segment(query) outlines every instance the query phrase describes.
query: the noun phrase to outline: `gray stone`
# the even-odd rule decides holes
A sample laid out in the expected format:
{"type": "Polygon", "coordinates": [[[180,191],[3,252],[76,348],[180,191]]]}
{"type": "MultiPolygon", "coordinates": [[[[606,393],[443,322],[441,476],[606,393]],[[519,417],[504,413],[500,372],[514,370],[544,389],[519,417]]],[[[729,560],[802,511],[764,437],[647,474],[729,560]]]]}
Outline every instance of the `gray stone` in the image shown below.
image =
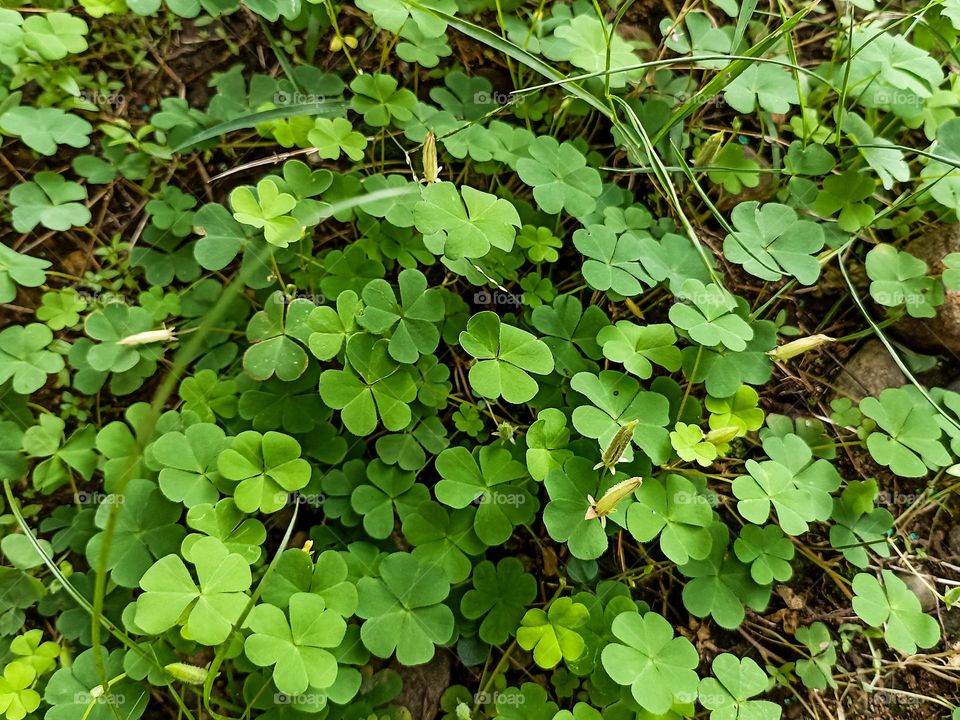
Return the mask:
{"type": "MultiPolygon", "coordinates": [[[[946,291],[944,304],[939,307],[935,318],[915,318],[905,317],[895,325],[895,333],[910,347],[928,352],[945,353],[954,357],[960,356],[960,291],[946,291]]],[[[960,223],[937,227],[905,245],[902,249],[927,262],[929,274],[938,275],[944,271],[943,258],[948,254],[960,251],[960,223]]]]}
{"type": "Polygon", "coordinates": [[[878,339],[870,339],[863,344],[847,361],[834,380],[835,397],[847,397],[856,402],[867,396],[876,396],[884,389],[903,386],[907,383],[907,379],[883,344],[878,339]]]}

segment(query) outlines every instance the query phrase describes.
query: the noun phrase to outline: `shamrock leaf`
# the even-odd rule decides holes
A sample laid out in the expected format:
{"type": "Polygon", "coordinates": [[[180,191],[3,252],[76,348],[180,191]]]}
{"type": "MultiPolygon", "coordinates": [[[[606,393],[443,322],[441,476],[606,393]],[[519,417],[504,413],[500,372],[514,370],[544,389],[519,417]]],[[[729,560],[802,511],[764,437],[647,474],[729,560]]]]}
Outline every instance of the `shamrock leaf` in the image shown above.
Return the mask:
{"type": "Polygon", "coordinates": [[[498,315],[492,312],[480,312],[469,319],[466,330],[460,334],[459,340],[461,347],[478,360],[470,367],[469,380],[474,390],[482,396],[495,399],[501,397],[508,402],[516,404],[525,403],[534,397],[540,388],[530,374],[546,375],[554,369],[553,357],[546,345],[530,333],[515,327],[502,323],[498,315]]]}
{"type": "Polygon", "coordinates": [[[347,357],[350,368],[342,370],[325,370],[320,377],[319,389],[321,397],[328,406],[341,411],[341,418],[347,430],[358,436],[368,435],[376,429],[378,415],[387,429],[397,431],[405,429],[410,424],[411,416],[409,404],[416,398],[417,388],[409,373],[389,358],[387,340],[374,341],[370,335],[356,334],[347,341],[347,357]]]}
{"type": "Polygon", "coordinates": [[[307,368],[308,357],[302,345],[307,343],[311,334],[309,322],[316,305],[308,300],[299,298],[288,302],[282,291],[277,290],[266,300],[263,310],[254,314],[248,325],[246,335],[251,344],[245,352],[243,358],[244,370],[257,380],[267,380],[275,374],[280,380],[291,381],[301,376],[307,368]]]}
{"type": "Polygon", "coordinates": [[[151,695],[145,686],[125,676],[124,665],[125,650],[104,651],[98,663],[95,650],[88,649],[77,656],[71,665],[59,669],[50,678],[44,691],[44,701],[51,706],[44,715],[50,720],[116,720],[117,716],[124,720],[137,720],[143,715],[151,695]],[[102,673],[111,681],[105,686],[102,673]]]}
{"type": "Polygon", "coordinates": [[[390,338],[388,348],[391,356],[398,362],[409,364],[415,363],[420,356],[432,353],[439,343],[440,335],[437,325],[445,317],[445,304],[438,288],[429,289],[426,277],[416,269],[405,269],[398,274],[400,297],[399,304],[391,287],[384,279],[374,280],[367,284],[362,293],[364,306],[357,318],[360,325],[372,333],[379,335],[389,334],[390,338]]]}
{"type": "Polygon", "coordinates": [[[349,120],[342,118],[316,118],[314,127],[308,134],[308,140],[317,149],[317,153],[320,158],[337,160],[342,153],[355,163],[363,159],[367,141],[361,133],[355,132],[349,120]]]}
{"type": "Polygon", "coordinates": [[[759,429],[765,420],[763,410],[758,407],[759,395],[753,388],[743,384],[733,395],[723,398],[719,398],[708,395],[704,402],[705,406],[710,413],[709,425],[712,430],[731,427],[738,428],[738,436],[746,435],[750,431],[759,429]]]}
{"type": "Polygon", "coordinates": [[[854,169],[849,169],[839,175],[830,175],[824,179],[822,190],[817,194],[814,205],[818,214],[826,216],[839,212],[837,224],[841,230],[852,233],[856,232],[873,221],[875,214],[875,209],[864,201],[872,196],[876,184],[873,178],[854,169]]]}
{"type": "Polygon", "coordinates": [[[351,506],[363,519],[363,527],[371,537],[378,539],[386,539],[394,531],[394,509],[398,511],[402,518],[429,498],[427,488],[416,482],[416,474],[388,466],[378,459],[367,466],[367,477],[371,484],[363,484],[354,489],[351,498],[351,506]]]}
{"type": "Polygon", "coordinates": [[[148,634],[159,634],[180,623],[186,636],[203,645],[218,645],[227,639],[249,600],[246,593],[252,581],[249,566],[242,556],[232,553],[217,539],[209,537],[196,541],[193,563],[196,567],[198,581],[194,581],[182,559],[176,555],[167,555],[150,567],[140,580],[140,586],[145,592],[138,597],[136,604],[136,625],[148,634]]]}
{"type": "Polygon", "coordinates": [[[555,358],[557,371],[567,376],[594,368],[592,364],[585,363],[581,353],[593,359],[601,358],[602,353],[596,339],[599,330],[610,323],[603,310],[595,305],[589,305],[584,309],[580,301],[574,295],[560,295],[549,305],[542,305],[534,309],[531,316],[531,322],[535,328],[545,335],[543,341],[550,349],[555,358]]]}
{"type": "Polygon", "coordinates": [[[677,422],[674,430],[670,432],[671,445],[681,459],[686,462],[696,462],[703,467],[709,467],[717,457],[718,453],[717,447],[710,441],[705,439],[705,435],[699,426],[681,422],[677,422]]]}
{"type": "Polygon", "coordinates": [[[743,146],[733,143],[728,143],[717,154],[707,174],[711,182],[721,184],[728,193],[735,194],[741,193],[744,188],[756,188],[760,183],[760,165],[758,161],[748,154],[743,146]]]}
{"type": "Polygon", "coordinates": [[[398,79],[382,74],[358,75],[350,84],[350,89],[354,94],[351,100],[351,108],[356,112],[362,114],[366,124],[372,127],[385,127],[393,121],[406,121],[412,118],[417,102],[416,96],[408,89],[398,89],[398,79]]]}
{"type": "Polygon", "coordinates": [[[701,679],[699,686],[699,696],[701,704],[711,711],[710,720],[778,720],[781,716],[781,708],[773,702],[749,699],[766,691],[769,681],[768,677],[755,661],[747,657],[741,658],[726,652],[715,657],[711,666],[715,677],[701,679]]]}
{"type": "Polygon", "coordinates": [[[475,520],[475,528],[480,539],[490,546],[500,545],[510,537],[514,527],[533,512],[533,498],[528,496],[517,481],[525,477],[524,465],[512,459],[509,450],[492,446],[479,447],[472,453],[463,447],[446,448],[436,459],[436,468],[442,478],[434,488],[437,499],[449,507],[463,508],[479,500],[479,506],[475,520]],[[529,511],[524,507],[529,504],[529,511]]]}
{"type": "Polygon", "coordinates": [[[936,410],[929,405],[913,386],[905,388],[888,388],[877,397],[867,397],[860,402],[860,409],[864,414],[875,421],[880,429],[867,436],[867,447],[874,459],[897,474],[906,477],[923,477],[930,470],[935,470],[950,464],[950,457],[940,440],[942,434],[936,419],[936,410]]]}
{"type": "MultiPolygon", "coordinates": [[[[638,381],[630,376],[614,371],[605,370],[596,375],[580,372],[572,378],[571,387],[589,400],[590,404],[575,407],[572,418],[574,427],[584,436],[597,439],[602,451],[608,447],[616,434],[627,423],[637,421],[631,440],[657,465],[666,461],[670,454],[669,434],[665,427],[669,420],[669,404],[666,397],[658,393],[641,390],[638,381]]],[[[623,454],[623,460],[628,461],[633,458],[632,448],[628,447],[623,454]]]]}
{"type": "Polygon", "coordinates": [[[22,661],[13,661],[6,665],[0,678],[0,712],[4,713],[7,720],[21,720],[36,710],[40,706],[41,696],[32,688],[37,677],[37,671],[29,664],[22,661]]]}
{"type": "Polygon", "coordinates": [[[866,568],[870,561],[869,551],[883,557],[890,557],[891,551],[888,541],[888,535],[894,524],[894,517],[887,509],[874,507],[874,498],[877,492],[877,485],[875,480],[860,483],[850,482],[839,498],[835,499],[829,536],[831,545],[842,552],[847,561],[859,568],[866,568]]]}
{"type": "Polygon", "coordinates": [[[14,325],[0,331],[0,385],[13,378],[12,387],[14,391],[23,395],[28,395],[40,389],[46,382],[48,375],[57,373],[64,368],[63,356],[47,349],[53,340],[53,335],[49,328],[38,323],[32,323],[25,325],[14,325]]]}
{"type": "Polygon", "coordinates": [[[154,323],[151,315],[143,308],[130,306],[120,303],[110,303],[103,308],[88,315],[84,323],[84,329],[87,335],[100,342],[89,349],[86,359],[92,369],[101,372],[121,373],[132,369],[146,356],[156,354],[150,343],[144,344],[131,343],[126,339],[152,330],[154,323]]]}
{"type": "Polygon", "coordinates": [[[586,646],[583,636],[576,631],[587,623],[589,616],[588,608],[569,597],[559,597],[550,604],[548,611],[538,608],[529,609],[522,618],[521,625],[516,634],[518,644],[524,649],[533,651],[533,660],[542,668],[554,668],[561,660],[574,661],[582,656],[586,646]]]}
{"type": "Polygon", "coordinates": [[[84,426],[66,438],[64,430],[67,424],[60,418],[50,414],[43,414],[38,419],[38,424],[29,428],[24,432],[22,445],[25,452],[36,458],[48,458],[34,467],[32,477],[34,485],[40,492],[49,493],[69,482],[71,478],[70,469],[74,470],[87,480],[91,478],[99,462],[99,455],[94,451],[95,431],[92,426],[84,426]]]}
{"type": "Polygon", "coordinates": [[[740,113],[752,113],[758,106],[769,113],[787,113],[791,106],[799,103],[797,85],[787,69],[777,65],[766,63],[755,63],[750,65],[724,88],[724,97],[727,103],[740,113]]]}
{"type": "Polygon", "coordinates": [[[209,423],[201,423],[185,428],[183,432],[171,431],[164,434],[152,446],[152,459],[162,467],[159,473],[160,489],[166,497],[189,508],[202,504],[214,504],[220,499],[215,484],[221,479],[217,467],[217,459],[227,444],[224,431],[216,425],[209,423]]]}
{"type": "Polygon", "coordinates": [[[734,549],[737,556],[742,562],[750,564],[752,577],[759,585],[770,585],[773,581],[786,582],[792,575],[792,569],[789,562],[793,558],[795,549],[793,544],[776,525],[763,526],[747,525],[741,530],[740,535],[734,542],[734,549]]]}
{"type": "Polygon", "coordinates": [[[711,347],[721,345],[733,351],[743,351],[753,336],[753,330],[748,323],[735,312],[737,305],[735,298],[723,288],[715,284],[704,285],[700,280],[691,279],[684,282],[679,296],[691,304],[680,303],[674,304],[669,311],[669,318],[674,325],[688,332],[692,340],[704,346],[711,347]]]}
{"type": "Polygon", "coordinates": [[[493,645],[502,645],[519,627],[526,608],[537,596],[537,584],[535,578],[525,571],[520,561],[512,557],[505,557],[496,564],[486,560],[477,565],[473,573],[473,588],[464,595],[461,601],[461,611],[464,617],[473,621],[483,616],[479,629],[479,635],[482,640],[493,645]]]}
{"type": "Polygon", "coordinates": [[[202,504],[191,507],[186,516],[187,525],[200,532],[188,534],[184,539],[181,548],[183,557],[195,563],[194,549],[197,543],[205,536],[213,537],[221,541],[230,553],[240,555],[249,564],[254,564],[261,555],[261,547],[266,537],[266,532],[262,523],[254,518],[249,518],[238,508],[233,498],[224,498],[214,505],[202,504]]]}
{"type": "Polygon", "coordinates": [[[730,216],[737,231],[728,235],[724,242],[724,255],[731,261],[743,265],[744,269],[759,278],[772,281],[780,280],[784,275],[795,277],[801,284],[812,285],[820,275],[820,264],[811,254],[821,250],[825,242],[822,228],[817,223],[807,220],[799,220],[793,208],[775,203],[767,203],[762,206],[756,201],[739,203],[730,216]]]}
{"type": "Polygon", "coordinates": [[[86,50],[88,46],[84,36],[88,33],[88,26],[84,20],[64,12],[50,12],[27,17],[23,22],[24,36],[24,45],[38,54],[45,60],[59,60],[70,54],[80,53],[86,50]]]}
{"type": "Polygon", "coordinates": [[[918,598],[901,579],[889,570],[883,570],[881,574],[883,585],[872,574],[860,573],[855,576],[852,585],[855,595],[852,602],[854,611],[865,622],[874,627],[883,627],[885,640],[893,648],[907,655],[915,654],[918,648],[931,648],[940,641],[940,627],[936,620],[923,612],[918,598]]]}
{"type": "Polygon", "coordinates": [[[602,328],[597,336],[597,342],[603,346],[603,354],[610,360],[623,364],[627,371],[643,379],[647,379],[653,374],[653,362],[673,373],[681,366],[681,351],[675,346],[676,336],[670,324],[658,324],[639,326],[629,321],[623,320],[612,326],[602,328]]]}
{"type": "MultiPolygon", "coordinates": [[[[513,246],[517,230],[522,225],[515,207],[509,201],[464,185],[459,192],[454,184],[446,182],[430,183],[422,192],[421,199],[414,207],[414,221],[418,230],[426,235],[437,237],[436,253],[441,253],[451,260],[483,257],[494,247],[509,252],[513,246]]],[[[427,242],[428,249],[435,249],[427,242]]]]}
{"type": "Polygon", "coordinates": [[[575,247],[587,258],[582,267],[583,276],[590,286],[600,290],[609,290],[624,296],[634,296],[641,293],[644,285],[652,286],[655,282],[644,270],[639,261],[643,256],[644,252],[641,240],[629,232],[618,235],[605,225],[591,225],[584,229],[576,230],[573,238],[575,247]]]}
{"type": "Polygon", "coordinates": [[[79,184],[66,181],[62,175],[47,171],[37,172],[32,181],[16,185],[10,192],[9,199],[13,207],[13,228],[22,233],[30,232],[39,224],[51,230],[64,231],[84,225],[91,220],[91,213],[81,202],[87,198],[86,190],[79,184]]]}
{"type": "Polygon", "coordinates": [[[640,542],[648,542],[660,534],[660,547],[665,555],[678,564],[684,564],[692,560],[702,560],[708,557],[712,548],[711,527],[713,523],[713,511],[709,500],[698,493],[692,482],[679,475],[669,474],[664,479],[654,478],[644,482],[634,494],[637,501],[628,507],[626,515],[626,525],[631,534],[640,542]]]}
{"type": "MultiPolygon", "coordinates": [[[[601,556],[608,548],[608,539],[604,527],[596,517],[588,518],[588,511],[592,505],[591,498],[601,498],[609,487],[625,479],[622,475],[613,475],[606,473],[601,478],[588,459],[575,457],[567,461],[562,469],[554,469],[546,476],[545,485],[551,500],[544,509],[543,520],[550,537],[557,541],[566,543],[572,555],[580,560],[593,560],[601,556]]],[[[624,521],[622,514],[613,511],[607,517],[621,525],[624,521]]]]}
{"type": "Polygon", "coordinates": [[[308,338],[308,345],[314,356],[321,360],[330,360],[340,352],[351,335],[357,332],[356,318],[362,306],[356,293],[351,290],[345,290],[339,294],[336,300],[336,309],[326,306],[321,306],[312,311],[309,320],[311,332],[308,338]]]}
{"type": "Polygon", "coordinates": [[[527,444],[526,457],[527,469],[534,480],[543,481],[550,470],[561,468],[565,462],[573,456],[573,451],[566,449],[570,438],[566,416],[557,408],[547,408],[539,412],[537,419],[529,428],[526,437],[527,444]]]}
{"type": "Polygon", "coordinates": [[[517,161],[516,170],[522,181],[533,188],[533,195],[540,209],[550,214],[557,214],[564,210],[569,214],[578,217],[591,213],[596,208],[596,200],[603,190],[599,171],[587,166],[586,158],[575,146],[567,142],[560,144],[552,136],[537,136],[528,147],[529,158],[522,158],[517,161]]]}
{"type": "Polygon", "coordinates": [[[601,655],[603,666],[607,673],[617,684],[630,687],[633,697],[640,706],[654,714],[666,714],[676,701],[695,694],[699,678],[696,673],[699,657],[692,643],[683,636],[675,637],[672,624],[654,611],[643,615],[633,612],[623,612],[614,618],[611,631],[620,642],[610,644],[603,648],[601,655]]]}
{"type": "MultiPolygon", "coordinates": [[[[184,534],[183,528],[176,523],[180,516],[181,508],[165,499],[154,483],[143,479],[135,478],[128,483],[123,495],[110,495],[97,509],[94,522],[101,531],[106,529],[114,505],[120,505],[106,557],[106,565],[112,581],[123,587],[135,587],[155,559],[176,551],[184,534]]],[[[99,532],[89,540],[86,549],[86,557],[91,567],[99,567],[103,544],[106,540],[106,532],[99,532]]]]}
{"type": "Polygon", "coordinates": [[[258,511],[266,513],[276,512],[286,505],[289,493],[306,486],[310,477],[310,466],[302,457],[300,444],[290,436],[271,431],[264,434],[254,431],[246,431],[235,437],[229,447],[218,456],[218,469],[224,478],[238,483],[233,493],[238,509],[250,513],[258,511]]]}
{"type": "Polygon", "coordinates": [[[416,25],[425,36],[435,37],[443,34],[448,24],[428,9],[434,9],[447,14],[454,14],[457,8],[456,4],[450,0],[428,0],[422,4],[424,9],[415,8],[400,0],[360,0],[356,5],[362,10],[371,14],[377,26],[398,35],[409,18],[416,25]]]}
{"type": "Polygon", "coordinates": [[[870,295],[878,303],[887,307],[897,308],[904,306],[909,316],[917,318],[933,318],[936,314],[936,307],[944,302],[942,285],[935,278],[927,276],[928,267],[925,262],[904,251],[899,251],[889,245],[876,245],[867,255],[865,264],[868,275],[872,281],[869,288],[870,295]]]}
{"type": "Polygon", "coordinates": [[[56,154],[58,145],[66,145],[76,148],[81,148],[89,144],[89,135],[94,129],[86,120],[57,108],[46,107],[40,108],[20,106],[0,114],[0,130],[15,136],[19,136],[25,144],[42,155],[49,156],[56,154]]]}
{"type": "Polygon", "coordinates": [[[800,437],[791,434],[783,438],[768,438],[764,443],[764,447],[773,459],[765,462],[747,461],[745,467],[749,474],[735,478],[731,489],[738,499],[738,510],[748,521],[758,524],[766,522],[772,506],[776,511],[781,528],[790,535],[800,535],[808,530],[808,523],[828,520],[832,509],[831,493],[841,484],[841,479],[833,465],[824,459],[813,460],[810,448],[800,437]]]}
{"type": "Polygon", "coordinates": [[[807,627],[798,628],[795,634],[797,640],[805,645],[810,657],[797,660],[796,665],[796,671],[806,687],[813,689],[824,689],[828,687],[836,687],[836,682],[833,678],[832,668],[837,662],[836,644],[831,638],[830,633],[825,624],[818,621],[807,627]]]}
{"type": "Polygon", "coordinates": [[[698,617],[712,616],[720,627],[734,629],[742,623],[745,615],[744,604],[758,611],[764,610],[770,598],[770,587],[757,584],[752,580],[748,567],[739,561],[733,554],[728,552],[729,540],[729,531],[724,523],[716,522],[709,526],[712,538],[710,554],[704,560],[692,560],[678,569],[689,579],[684,588],[682,594],[684,605],[689,612],[698,617]]]}
{"type": "Polygon", "coordinates": [[[336,683],[338,672],[337,659],[330,650],[339,646],[346,632],[346,623],[340,615],[327,607],[323,597],[311,593],[299,592],[290,596],[286,615],[282,609],[270,604],[260,604],[253,608],[245,625],[254,632],[245,639],[244,652],[251,662],[261,667],[273,666],[274,683],[281,692],[293,695],[305,692],[308,688],[325,689],[336,683]]]}
{"type": "Polygon", "coordinates": [[[31,287],[38,287],[44,283],[46,276],[44,270],[51,266],[48,261],[21,254],[0,243],[0,302],[8,303],[14,300],[16,296],[16,286],[31,287]]]}
{"type": "Polygon", "coordinates": [[[469,577],[472,567],[471,556],[481,555],[487,546],[477,535],[475,529],[476,510],[472,507],[459,510],[449,511],[439,504],[428,500],[403,513],[402,533],[414,548],[411,554],[423,563],[443,566],[451,584],[457,584],[469,577]]]}
{"type": "MultiPolygon", "coordinates": [[[[543,42],[543,53],[548,59],[566,61],[588,73],[620,68],[636,65],[639,60],[631,43],[623,38],[612,28],[590,14],[578,14],[571,21],[557,26],[551,38],[545,38],[543,42]]],[[[637,79],[639,71],[635,69],[624,72],[614,72],[609,75],[610,86],[614,88],[623,88],[628,82],[637,79]]]]}
{"type": "Polygon", "coordinates": [[[252,189],[246,186],[237,187],[231,193],[229,198],[234,217],[237,222],[263,230],[266,241],[274,246],[285,248],[302,237],[304,229],[299,220],[289,214],[297,205],[296,197],[280,191],[275,180],[267,177],[258,182],[255,196],[252,189]]]}
{"type": "Polygon", "coordinates": [[[443,569],[434,564],[424,564],[408,553],[394,553],[384,557],[379,566],[379,577],[362,577],[357,584],[360,601],[356,615],[366,620],[361,628],[361,637],[364,645],[377,657],[387,658],[396,651],[397,661],[404,665],[416,665],[427,662],[435,655],[435,645],[448,643],[454,631],[454,614],[443,602],[449,594],[450,586],[443,569]]]}

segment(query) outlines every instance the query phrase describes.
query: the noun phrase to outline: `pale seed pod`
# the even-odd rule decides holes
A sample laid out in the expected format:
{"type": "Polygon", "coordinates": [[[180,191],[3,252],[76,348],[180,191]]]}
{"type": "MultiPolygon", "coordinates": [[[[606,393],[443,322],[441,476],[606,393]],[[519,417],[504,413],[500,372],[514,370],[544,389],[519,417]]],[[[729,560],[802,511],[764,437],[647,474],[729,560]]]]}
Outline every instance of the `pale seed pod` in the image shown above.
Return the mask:
{"type": "Polygon", "coordinates": [[[164,329],[147,331],[125,337],[117,341],[117,344],[123,346],[136,346],[149,344],[157,342],[169,342],[176,339],[176,335],[172,329],[162,328],[164,329]]]}
{"type": "Polygon", "coordinates": [[[616,484],[609,489],[598,501],[588,495],[588,500],[590,504],[584,517],[586,520],[599,518],[604,527],[606,523],[606,517],[616,509],[617,505],[641,486],[643,481],[642,477],[633,477],[616,484]]]}
{"type": "Polygon", "coordinates": [[[424,178],[427,183],[439,182],[439,174],[442,169],[438,164],[436,144],[436,138],[433,131],[429,129],[423,143],[422,158],[424,178]]]}
{"type": "Polygon", "coordinates": [[[624,453],[629,445],[639,420],[632,420],[620,428],[616,433],[601,457],[601,461],[593,469],[605,468],[614,474],[616,464],[620,461],[624,453]]]}
{"type": "Polygon", "coordinates": [[[768,352],[768,355],[776,361],[784,361],[790,359],[827,343],[833,342],[836,340],[824,334],[817,334],[806,337],[797,339],[780,346],[768,352]]]}
{"type": "Polygon", "coordinates": [[[176,662],[164,666],[165,670],[176,679],[191,685],[203,685],[207,679],[209,672],[209,668],[194,666],[186,663],[176,662]]]}

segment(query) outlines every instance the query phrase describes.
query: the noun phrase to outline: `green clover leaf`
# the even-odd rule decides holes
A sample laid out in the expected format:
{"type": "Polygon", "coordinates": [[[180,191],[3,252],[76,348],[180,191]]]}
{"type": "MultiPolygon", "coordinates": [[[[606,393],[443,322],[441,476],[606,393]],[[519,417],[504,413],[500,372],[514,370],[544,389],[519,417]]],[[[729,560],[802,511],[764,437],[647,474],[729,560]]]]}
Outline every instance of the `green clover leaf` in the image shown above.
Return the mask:
{"type": "Polygon", "coordinates": [[[569,597],[560,597],[552,602],[547,611],[539,608],[529,609],[521,620],[521,625],[516,634],[518,644],[524,649],[533,651],[533,658],[537,665],[547,669],[554,668],[561,660],[574,661],[583,656],[586,646],[583,636],[576,631],[585,625],[590,617],[587,607],[569,597]]]}
{"type": "Polygon", "coordinates": [[[46,170],[36,174],[32,181],[16,185],[10,192],[9,198],[13,208],[12,216],[14,229],[23,233],[30,232],[39,224],[51,230],[64,231],[85,225],[91,218],[90,212],[81,202],[87,198],[87,192],[82,185],[68,181],[61,175],[46,170]]]}
{"type": "Polygon", "coordinates": [[[751,201],[738,204],[730,216],[737,231],[726,236],[724,243],[724,253],[728,259],[741,265],[749,272],[759,278],[771,281],[780,280],[784,275],[796,278],[801,284],[812,285],[820,275],[820,263],[811,254],[821,250],[825,241],[822,228],[816,223],[808,220],[800,220],[793,208],[775,203],[767,203],[761,206],[757,201],[751,201]]]}
{"type": "Polygon", "coordinates": [[[449,594],[450,586],[443,569],[433,564],[426,564],[407,553],[394,553],[385,557],[379,564],[379,577],[362,577],[357,584],[360,601],[356,615],[366,620],[361,628],[361,638],[365,646],[377,657],[388,658],[395,652],[397,661],[404,665],[415,665],[427,662],[434,656],[435,646],[448,643],[454,631],[454,614],[443,602],[449,594]]]}
{"type": "Polygon", "coordinates": [[[12,387],[14,391],[23,395],[28,395],[40,389],[46,382],[48,375],[57,373],[64,368],[63,356],[47,349],[53,341],[53,335],[49,328],[39,323],[32,323],[25,325],[13,325],[0,332],[0,385],[12,379],[12,387]]]}
{"type": "Polygon", "coordinates": [[[285,248],[302,237],[304,229],[299,220],[289,213],[297,206],[296,197],[287,193],[281,192],[275,180],[267,177],[258,182],[255,195],[251,188],[244,186],[237,187],[230,194],[230,205],[233,210],[233,216],[237,222],[263,230],[266,241],[274,246],[285,248]]]}
{"type": "Polygon", "coordinates": [[[217,539],[208,537],[197,541],[194,547],[197,578],[196,583],[182,560],[178,555],[167,555],[150,567],[139,581],[144,593],[138,597],[136,604],[136,625],[148,634],[159,634],[176,625],[182,624],[184,634],[198,643],[211,646],[218,645],[227,639],[249,600],[246,593],[252,581],[249,566],[242,556],[232,553],[217,539]]]}
{"type": "Polygon", "coordinates": [[[417,230],[436,239],[436,248],[428,240],[427,248],[452,260],[463,258],[480,258],[488,254],[493,247],[506,251],[511,251],[521,221],[516,209],[509,200],[464,185],[459,192],[453,183],[438,182],[430,184],[422,190],[421,200],[414,206],[414,220],[417,230]]]}
{"type": "Polygon", "coordinates": [[[596,200],[603,190],[599,171],[587,165],[586,157],[570,142],[559,143],[552,136],[537,136],[528,147],[529,158],[518,159],[516,169],[521,180],[533,189],[533,196],[542,211],[555,215],[564,210],[572,216],[579,217],[592,212],[596,206],[596,200]]]}
{"type": "Polygon", "coordinates": [[[535,578],[524,570],[522,563],[515,558],[508,557],[500,560],[496,565],[486,560],[477,565],[473,573],[473,588],[464,595],[461,601],[461,611],[466,619],[475,620],[483,617],[479,630],[480,639],[493,645],[502,645],[519,627],[526,608],[537,596],[537,586],[535,578]]]}
{"type": "Polygon", "coordinates": [[[506,401],[515,404],[525,403],[534,397],[540,388],[530,374],[546,375],[554,370],[554,360],[549,348],[540,340],[530,333],[502,322],[497,314],[492,312],[481,312],[471,317],[467,324],[467,329],[460,334],[459,341],[464,350],[478,360],[470,367],[469,378],[471,386],[481,396],[495,399],[501,397],[506,401]]]}
{"type": "Polygon", "coordinates": [[[261,667],[273,666],[274,683],[281,692],[293,695],[305,692],[308,688],[326,689],[337,681],[338,669],[337,659],[330,650],[339,646],[346,632],[346,622],[336,611],[328,608],[322,596],[299,591],[290,596],[287,612],[271,604],[258,604],[252,611],[245,624],[254,632],[245,639],[244,652],[251,662],[261,667]]]}
{"type": "Polygon", "coordinates": [[[310,467],[307,461],[301,458],[301,445],[290,436],[271,431],[264,434],[254,431],[246,431],[235,437],[229,447],[218,456],[218,470],[224,478],[238,483],[234,490],[234,498],[238,508],[244,512],[276,512],[287,504],[288,494],[306,486],[310,477],[310,467]]]}
{"type": "Polygon", "coordinates": [[[747,657],[741,658],[728,653],[723,653],[714,658],[711,666],[715,677],[701,679],[699,686],[699,696],[701,704],[711,711],[710,716],[711,720],[780,720],[782,709],[773,702],[749,699],[766,691],[769,681],[768,676],[755,661],[747,657]]]}
{"type": "Polygon", "coordinates": [[[871,626],[884,628],[884,638],[891,647],[907,655],[915,654],[918,648],[931,648],[940,641],[940,627],[936,620],[922,611],[920,601],[901,579],[889,570],[882,570],[883,585],[875,576],[865,573],[856,574],[853,581],[853,609],[862,620],[871,626]]]}
{"type": "Polygon", "coordinates": [[[642,616],[634,612],[624,612],[614,618],[611,631],[620,643],[611,643],[602,649],[601,657],[604,669],[617,684],[630,687],[633,697],[639,705],[654,714],[666,714],[676,701],[687,701],[696,693],[698,678],[696,671],[699,659],[696,649],[685,637],[675,636],[672,624],[656,612],[649,612],[642,616]]]}
{"type": "Polygon", "coordinates": [[[372,333],[379,335],[389,334],[389,351],[392,358],[398,362],[409,364],[415,363],[421,355],[427,355],[433,352],[439,344],[440,334],[437,325],[445,317],[445,307],[441,293],[437,288],[428,289],[427,278],[416,269],[405,269],[398,274],[400,297],[399,303],[389,283],[382,279],[374,280],[367,284],[362,293],[364,306],[356,318],[359,324],[372,333]]]}

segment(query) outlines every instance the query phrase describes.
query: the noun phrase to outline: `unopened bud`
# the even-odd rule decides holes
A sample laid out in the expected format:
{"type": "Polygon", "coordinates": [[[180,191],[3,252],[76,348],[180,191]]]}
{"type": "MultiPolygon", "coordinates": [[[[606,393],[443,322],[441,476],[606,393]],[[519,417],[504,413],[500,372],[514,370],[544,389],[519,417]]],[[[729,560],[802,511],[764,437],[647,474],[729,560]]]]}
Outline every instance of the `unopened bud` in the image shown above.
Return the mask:
{"type": "Polygon", "coordinates": [[[733,426],[727,426],[711,430],[705,437],[706,441],[714,445],[719,445],[727,443],[736,438],[740,432],[740,428],[733,426]]]}
{"type": "Polygon", "coordinates": [[[150,344],[158,342],[168,342],[176,339],[175,333],[172,329],[162,328],[164,329],[147,331],[125,337],[117,341],[117,344],[123,346],[136,346],[150,344]]]}
{"type": "Polygon", "coordinates": [[[790,359],[827,343],[834,342],[835,339],[823,334],[817,334],[797,339],[780,346],[768,352],[773,359],[780,362],[790,359]]]}
{"type": "Polygon", "coordinates": [[[166,671],[176,679],[189,684],[196,685],[203,685],[208,677],[209,669],[204,667],[200,667],[180,662],[175,662],[164,666],[166,671]]]}

